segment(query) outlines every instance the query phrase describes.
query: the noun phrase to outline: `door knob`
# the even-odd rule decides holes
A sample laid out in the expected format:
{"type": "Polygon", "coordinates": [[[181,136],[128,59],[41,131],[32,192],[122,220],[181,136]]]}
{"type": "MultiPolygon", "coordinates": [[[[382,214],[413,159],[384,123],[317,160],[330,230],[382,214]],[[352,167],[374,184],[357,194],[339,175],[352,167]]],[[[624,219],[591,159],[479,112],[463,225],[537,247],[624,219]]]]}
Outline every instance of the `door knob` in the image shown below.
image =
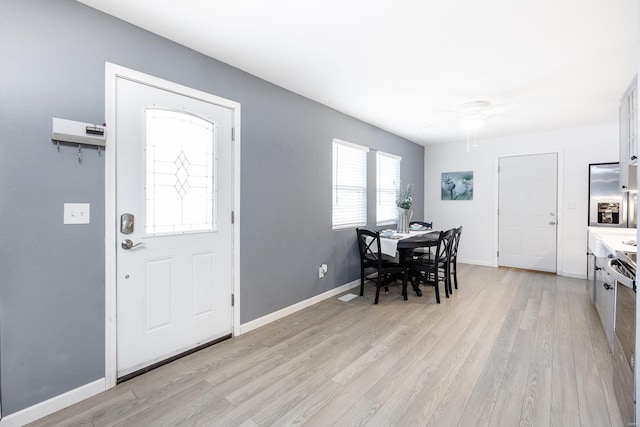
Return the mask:
{"type": "Polygon", "coordinates": [[[556,222],[552,221],[548,223],[551,225],[556,225],[556,222]]]}
{"type": "Polygon", "coordinates": [[[136,244],[134,244],[132,240],[128,239],[126,239],[121,242],[121,247],[126,250],[128,250],[144,244],[143,242],[140,242],[136,244]]]}

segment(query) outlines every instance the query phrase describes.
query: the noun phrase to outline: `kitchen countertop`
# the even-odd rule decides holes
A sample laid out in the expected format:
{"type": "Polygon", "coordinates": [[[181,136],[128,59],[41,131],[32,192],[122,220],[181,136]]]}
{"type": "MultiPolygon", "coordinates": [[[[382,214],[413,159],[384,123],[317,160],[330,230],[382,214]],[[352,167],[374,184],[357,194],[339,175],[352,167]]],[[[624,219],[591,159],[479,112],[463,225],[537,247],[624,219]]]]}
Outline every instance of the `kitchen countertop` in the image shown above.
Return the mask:
{"type": "Polygon", "coordinates": [[[589,235],[589,249],[597,256],[605,256],[608,254],[603,252],[603,250],[612,254],[616,251],[633,252],[637,252],[637,247],[632,245],[623,243],[630,240],[636,241],[637,237],[637,228],[619,228],[597,227],[588,227],[589,235]]]}

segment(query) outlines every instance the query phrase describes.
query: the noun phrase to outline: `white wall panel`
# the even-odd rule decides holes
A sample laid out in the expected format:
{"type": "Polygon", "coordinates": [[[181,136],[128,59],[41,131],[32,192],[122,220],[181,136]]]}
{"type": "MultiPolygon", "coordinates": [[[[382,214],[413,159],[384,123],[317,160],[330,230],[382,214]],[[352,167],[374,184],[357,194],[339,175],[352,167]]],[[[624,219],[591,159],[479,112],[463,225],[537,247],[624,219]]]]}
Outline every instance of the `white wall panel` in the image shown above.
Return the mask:
{"type": "Polygon", "coordinates": [[[193,274],[193,317],[213,311],[214,305],[215,255],[212,251],[208,253],[194,254],[192,258],[193,274]]]}
{"type": "Polygon", "coordinates": [[[145,328],[146,332],[152,332],[157,329],[171,324],[173,317],[172,303],[173,269],[173,259],[149,260],[146,263],[145,291],[144,295],[145,301],[145,328]]]}

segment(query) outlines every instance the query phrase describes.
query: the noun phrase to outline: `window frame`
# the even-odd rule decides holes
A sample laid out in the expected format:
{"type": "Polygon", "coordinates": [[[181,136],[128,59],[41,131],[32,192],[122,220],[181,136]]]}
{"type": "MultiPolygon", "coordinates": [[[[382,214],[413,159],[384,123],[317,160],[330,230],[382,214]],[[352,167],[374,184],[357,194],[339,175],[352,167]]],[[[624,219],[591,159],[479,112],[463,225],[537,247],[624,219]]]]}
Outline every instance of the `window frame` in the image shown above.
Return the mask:
{"type": "Polygon", "coordinates": [[[353,228],[367,225],[367,168],[369,148],[346,141],[334,138],[332,142],[332,229],[337,230],[353,228]],[[340,163],[336,161],[336,151],[341,147],[345,148],[347,153],[350,151],[353,155],[355,149],[362,155],[361,164],[357,165],[361,174],[359,181],[359,186],[341,186],[348,188],[343,188],[341,193],[340,187],[337,183],[340,163]],[[340,195],[345,189],[349,192],[357,191],[360,197],[358,204],[361,210],[353,215],[350,221],[342,221],[336,222],[337,218],[336,206],[340,195]]]}
{"type": "Polygon", "coordinates": [[[401,165],[402,157],[381,151],[377,151],[376,156],[376,225],[380,226],[397,223],[397,215],[395,199],[400,188],[401,176],[401,165]],[[385,172],[381,168],[381,159],[397,161],[397,175],[394,176],[395,180],[395,188],[382,187],[381,182],[382,181],[381,172],[385,172]],[[392,217],[386,217],[380,218],[381,204],[383,190],[386,194],[393,192],[392,200],[393,206],[391,210],[389,206],[385,206],[385,210],[390,211],[393,209],[393,213],[392,217]]]}

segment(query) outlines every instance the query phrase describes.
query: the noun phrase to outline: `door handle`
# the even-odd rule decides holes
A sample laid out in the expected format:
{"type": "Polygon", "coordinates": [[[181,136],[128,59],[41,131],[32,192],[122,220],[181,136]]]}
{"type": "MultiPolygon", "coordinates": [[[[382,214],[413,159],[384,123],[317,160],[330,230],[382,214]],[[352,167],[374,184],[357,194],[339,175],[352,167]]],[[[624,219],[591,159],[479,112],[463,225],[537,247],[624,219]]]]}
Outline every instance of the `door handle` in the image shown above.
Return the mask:
{"type": "Polygon", "coordinates": [[[556,225],[556,222],[552,221],[548,223],[551,225],[556,225]]]}
{"type": "Polygon", "coordinates": [[[128,239],[126,239],[121,242],[121,247],[126,250],[130,250],[131,249],[139,246],[144,244],[145,243],[141,242],[134,244],[132,240],[128,239]]]}

